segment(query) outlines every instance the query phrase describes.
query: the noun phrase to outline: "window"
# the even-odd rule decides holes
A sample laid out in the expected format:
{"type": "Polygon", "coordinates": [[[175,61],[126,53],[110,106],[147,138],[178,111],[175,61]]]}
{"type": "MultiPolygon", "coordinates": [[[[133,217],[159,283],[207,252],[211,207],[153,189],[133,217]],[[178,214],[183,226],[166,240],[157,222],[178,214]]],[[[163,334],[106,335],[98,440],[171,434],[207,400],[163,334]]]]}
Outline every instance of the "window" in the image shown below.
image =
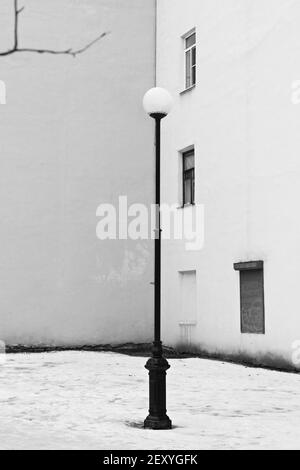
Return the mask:
{"type": "Polygon", "coordinates": [[[181,321],[188,323],[195,323],[197,318],[196,309],[196,271],[180,271],[181,293],[181,321]]]}
{"type": "Polygon", "coordinates": [[[181,310],[180,315],[181,315],[179,324],[180,332],[180,341],[179,345],[181,349],[187,351],[191,350],[194,338],[195,328],[197,324],[197,304],[196,275],[196,271],[183,271],[179,273],[180,275],[180,282],[181,310]]]}
{"type": "Polygon", "coordinates": [[[183,163],[183,205],[194,204],[195,202],[195,159],[194,150],[195,149],[182,153],[183,163]]]}
{"type": "Polygon", "coordinates": [[[264,288],[263,261],[240,263],[234,265],[235,270],[240,271],[240,304],[241,326],[241,333],[246,334],[265,334],[265,322],[264,299],[264,288]]]}
{"type": "Polygon", "coordinates": [[[196,33],[194,32],[184,38],[185,44],[185,88],[187,89],[193,87],[196,83],[196,33]]]}

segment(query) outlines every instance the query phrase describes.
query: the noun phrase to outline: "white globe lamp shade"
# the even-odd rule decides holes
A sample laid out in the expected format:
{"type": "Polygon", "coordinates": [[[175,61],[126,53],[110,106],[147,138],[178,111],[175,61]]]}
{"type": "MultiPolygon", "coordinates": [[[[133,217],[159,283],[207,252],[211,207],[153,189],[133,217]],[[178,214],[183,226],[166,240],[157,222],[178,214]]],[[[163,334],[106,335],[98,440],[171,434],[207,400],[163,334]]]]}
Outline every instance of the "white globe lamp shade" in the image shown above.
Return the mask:
{"type": "Polygon", "coordinates": [[[153,115],[159,114],[167,116],[171,110],[173,103],[173,99],[170,93],[166,89],[158,87],[155,87],[146,92],[143,99],[143,105],[144,109],[150,116],[153,115]]]}

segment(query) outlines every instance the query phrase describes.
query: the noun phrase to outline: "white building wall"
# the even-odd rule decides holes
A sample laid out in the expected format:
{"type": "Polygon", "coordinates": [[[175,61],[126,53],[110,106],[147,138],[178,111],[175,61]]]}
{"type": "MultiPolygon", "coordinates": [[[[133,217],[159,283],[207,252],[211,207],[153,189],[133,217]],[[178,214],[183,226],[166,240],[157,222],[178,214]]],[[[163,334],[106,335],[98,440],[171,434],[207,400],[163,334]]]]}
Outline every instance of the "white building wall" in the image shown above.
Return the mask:
{"type": "Polygon", "coordinates": [[[163,338],[168,345],[180,345],[181,318],[180,305],[180,271],[197,270],[197,325],[192,328],[194,349],[220,355],[227,355],[256,360],[275,365],[289,365],[292,361],[292,343],[300,338],[299,282],[300,276],[300,224],[297,205],[300,200],[300,142],[299,135],[300,107],[291,102],[291,83],[300,77],[299,51],[300,47],[300,5],[298,1],[282,0],[159,0],[158,6],[157,49],[157,85],[168,88],[176,100],[173,111],[163,123],[163,201],[180,205],[178,183],[180,179],[179,151],[191,145],[195,145],[196,159],[196,202],[205,205],[205,244],[201,252],[187,252],[182,242],[165,241],[163,252],[163,338]],[[264,260],[266,335],[242,335],[240,331],[239,274],[233,270],[233,262],[264,260]],[[184,60],[182,35],[195,27],[197,36],[197,87],[181,95],[184,86],[184,60]]]}
{"type": "MultiPolygon", "coordinates": [[[[0,58],[0,78],[7,87],[7,104],[0,107],[0,336],[6,343],[68,345],[137,342],[150,341],[152,334],[152,242],[115,241],[101,242],[96,237],[96,209],[100,203],[118,203],[118,195],[128,195],[128,201],[149,203],[153,198],[153,128],[140,105],[144,92],[154,85],[155,59],[155,0],[24,0],[25,9],[20,15],[20,47],[44,48],[58,50],[82,47],[103,32],[110,33],[79,57],[26,53],[19,53],[0,58]]],[[[13,0],[0,0],[0,52],[9,49],[13,43],[13,0]]]]}

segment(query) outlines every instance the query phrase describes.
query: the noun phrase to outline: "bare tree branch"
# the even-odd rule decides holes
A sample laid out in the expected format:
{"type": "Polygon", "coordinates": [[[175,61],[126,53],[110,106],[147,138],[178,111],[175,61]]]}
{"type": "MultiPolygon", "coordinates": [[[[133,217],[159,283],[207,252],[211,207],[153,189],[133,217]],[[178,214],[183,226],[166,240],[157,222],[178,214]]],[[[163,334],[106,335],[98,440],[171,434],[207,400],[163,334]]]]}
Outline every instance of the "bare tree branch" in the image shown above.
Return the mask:
{"type": "Polygon", "coordinates": [[[105,32],[100,35],[92,41],[81,48],[74,50],[71,48],[64,50],[39,49],[37,48],[19,48],[19,16],[23,11],[25,7],[18,8],[18,0],[14,0],[14,19],[15,17],[14,26],[14,47],[8,50],[9,51],[0,52],[0,57],[10,55],[16,53],[28,52],[33,53],[44,54],[65,55],[69,55],[75,57],[80,54],[86,51],[103,38],[109,33],[105,32]]]}
{"type": "Polygon", "coordinates": [[[14,41],[14,48],[17,49],[18,47],[18,18],[19,14],[18,5],[18,0],[14,0],[15,15],[15,19],[14,36],[15,40],[14,41]]]}

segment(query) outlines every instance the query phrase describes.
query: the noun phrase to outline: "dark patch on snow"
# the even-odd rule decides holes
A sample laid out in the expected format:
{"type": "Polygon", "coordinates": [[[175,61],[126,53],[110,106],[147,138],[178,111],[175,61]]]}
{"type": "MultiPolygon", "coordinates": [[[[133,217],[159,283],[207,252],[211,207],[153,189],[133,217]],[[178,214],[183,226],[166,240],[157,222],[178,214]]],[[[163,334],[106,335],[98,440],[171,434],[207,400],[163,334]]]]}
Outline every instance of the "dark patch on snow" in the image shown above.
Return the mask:
{"type": "MultiPolygon", "coordinates": [[[[130,343],[119,345],[91,345],[69,346],[38,345],[7,345],[6,352],[10,354],[19,353],[46,353],[50,352],[73,351],[107,352],[113,352],[132,356],[145,357],[151,356],[152,344],[150,343],[134,344],[130,343]]],[[[181,352],[169,347],[164,347],[163,349],[165,358],[184,359],[197,356],[196,354],[181,352]]]]}
{"type": "Polygon", "coordinates": [[[144,423],[142,422],[133,422],[127,421],[125,422],[126,426],[140,429],[144,429],[144,423]]]}
{"type": "MultiPolygon", "coordinates": [[[[134,422],[128,421],[125,422],[126,426],[144,430],[144,423],[142,422],[138,422],[132,421],[134,422]]],[[[182,426],[180,426],[172,425],[172,430],[180,428],[182,428],[182,426]]]]}
{"type": "MultiPolygon", "coordinates": [[[[229,354],[221,351],[209,352],[201,348],[201,346],[195,345],[186,348],[179,344],[178,347],[174,348],[166,346],[163,347],[164,355],[167,359],[181,359],[196,358],[213,360],[241,365],[251,368],[260,368],[285,372],[299,373],[299,370],[291,363],[279,355],[271,354],[258,354],[254,357],[242,351],[238,353],[229,354]]],[[[151,357],[152,343],[146,343],[137,344],[131,343],[125,343],[127,344],[115,345],[108,344],[102,345],[57,346],[49,345],[6,345],[6,352],[11,354],[16,353],[44,353],[68,351],[112,352],[131,356],[146,357],[151,357]]]]}

